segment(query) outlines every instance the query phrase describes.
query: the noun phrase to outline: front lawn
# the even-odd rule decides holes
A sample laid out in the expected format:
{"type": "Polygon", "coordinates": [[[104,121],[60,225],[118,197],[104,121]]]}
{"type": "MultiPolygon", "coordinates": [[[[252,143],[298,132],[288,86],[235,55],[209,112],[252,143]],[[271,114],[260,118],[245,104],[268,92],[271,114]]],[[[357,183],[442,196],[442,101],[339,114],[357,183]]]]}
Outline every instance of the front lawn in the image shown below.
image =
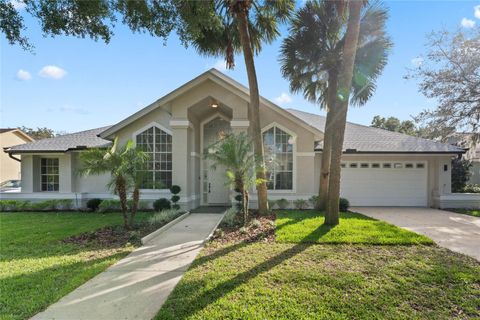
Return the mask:
{"type": "Polygon", "coordinates": [[[156,319],[362,319],[467,319],[480,318],[480,264],[472,258],[432,245],[426,246],[418,243],[432,243],[428,239],[357,214],[343,214],[339,226],[326,230],[322,227],[323,217],[317,212],[282,211],[277,213],[276,242],[266,237],[258,237],[261,241],[254,242],[224,241],[233,238],[227,234],[222,238],[209,242],[171,294],[157,315],[156,319]],[[390,245],[375,245],[371,243],[387,243],[390,245]]]}
{"type": "MultiPolygon", "coordinates": [[[[58,212],[60,213],[0,213],[0,254],[0,319],[26,319],[42,310],[126,255],[134,249],[133,245],[112,246],[90,245],[82,245],[62,242],[64,238],[112,225],[122,225],[121,213],[98,214],[92,213],[58,212]]],[[[137,221],[145,220],[151,213],[138,213],[137,221]]]]}
{"type": "Polygon", "coordinates": [[[422,235],[417,234],[384,222],[373,219],[358,213],[346,212],[340,213],[340,224],[334,227],[324,226],[324,214],[318,211],[309,210],[307,211],[298,211],[287,210],[277,212],[277,219],[276,238],[277,242],[293,243],[304,242],[342,244],[342,243],[361,244],[433,244],[432,240],[422,235]]]}
{"type": "Polygon", "coordinates": [[[464,214],[476,217],[480,217],[480,210],[474,209],[447,209],[453,212],[464,214]]]}

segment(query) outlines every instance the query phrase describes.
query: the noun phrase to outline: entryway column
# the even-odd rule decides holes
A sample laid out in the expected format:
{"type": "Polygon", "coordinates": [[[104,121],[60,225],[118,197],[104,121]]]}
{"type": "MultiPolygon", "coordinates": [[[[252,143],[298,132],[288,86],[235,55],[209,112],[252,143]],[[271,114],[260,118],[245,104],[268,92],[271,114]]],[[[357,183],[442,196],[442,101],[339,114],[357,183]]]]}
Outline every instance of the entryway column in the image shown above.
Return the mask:
{"type": "Polygon", "coordinates": [[[236,134],[239,133],[243,132],[247,133],[248,131],[249,125],[249,121],[246,119],[242,119],[240,120],[231,120],[230,124],[231,126],[232,132],[236,134]]]}
{"type": "Polygon", "coordinates": [[[190,146],[192,142],[190,141],[188,131],[193,127],[188,119],[170,119],[170,125],[172,132],[172,184],[177,185],[181,187],[180,202],[181,203],[188,208],[188,203],[184,202],[188,200],[191,193],[191,187],[189,181],[189,176],[191,171],[190,160],[190,146]]]}

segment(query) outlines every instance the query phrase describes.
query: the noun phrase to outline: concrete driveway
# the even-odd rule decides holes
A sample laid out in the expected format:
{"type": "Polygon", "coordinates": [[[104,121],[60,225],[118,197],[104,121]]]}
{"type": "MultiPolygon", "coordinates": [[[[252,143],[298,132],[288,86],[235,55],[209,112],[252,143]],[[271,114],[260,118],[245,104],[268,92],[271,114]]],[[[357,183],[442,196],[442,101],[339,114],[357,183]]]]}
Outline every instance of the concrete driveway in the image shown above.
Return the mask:
{"type": "Polygon", "coordinates": [[[424,208],[388,207],[354,207],[349,210],[364,214],[375,219],[382,220],[414,232],[425,235],[435,241],[438,245],[449,249],[453,251],[468,255],[480,261],[480,218],[451,212],[443,210],[424,208]]]}

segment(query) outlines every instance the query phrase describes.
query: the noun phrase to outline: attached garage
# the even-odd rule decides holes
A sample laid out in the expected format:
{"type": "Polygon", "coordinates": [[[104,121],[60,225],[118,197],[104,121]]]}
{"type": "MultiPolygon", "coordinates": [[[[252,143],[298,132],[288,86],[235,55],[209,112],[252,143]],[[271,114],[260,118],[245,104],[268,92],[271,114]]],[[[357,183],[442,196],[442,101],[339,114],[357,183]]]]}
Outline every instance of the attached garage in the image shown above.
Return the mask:
{"type": "Polygon", "coordinates": [[[341,196],[347,198],[350,202],[352,206],[428,206],[428,177],[427,162],[385,161],[347,161],[342,163],[341,182],[341,196]]]}

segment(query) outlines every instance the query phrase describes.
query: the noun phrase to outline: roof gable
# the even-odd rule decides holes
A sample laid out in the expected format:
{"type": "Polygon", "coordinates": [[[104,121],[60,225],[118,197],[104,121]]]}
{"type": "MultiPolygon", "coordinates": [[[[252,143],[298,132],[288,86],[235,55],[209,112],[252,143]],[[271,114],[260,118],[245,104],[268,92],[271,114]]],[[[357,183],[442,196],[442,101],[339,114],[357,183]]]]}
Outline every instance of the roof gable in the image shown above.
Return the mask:
{"type": "MultiPolygon", "coordinates": [[[[241,84],[217,70],[212,68],[167,94],[151,104],[100,133],[99,137],[106,138],[138,119],[144,116],[154,110],[164,105],[183,94],[206,81],[209,80],[223,87],[248,102],[249,100],[249,89],[241,84]]],[[[273,110],[285,117],[292,118],[292,114],[267,99],[260,97],[260,103],[273,110]]],[[[302,119],[295,117],[298,124],[304,127],[308,130],[312,132],[317,136],[323,136],[323,132],[303,121],[302,119]]]]}

